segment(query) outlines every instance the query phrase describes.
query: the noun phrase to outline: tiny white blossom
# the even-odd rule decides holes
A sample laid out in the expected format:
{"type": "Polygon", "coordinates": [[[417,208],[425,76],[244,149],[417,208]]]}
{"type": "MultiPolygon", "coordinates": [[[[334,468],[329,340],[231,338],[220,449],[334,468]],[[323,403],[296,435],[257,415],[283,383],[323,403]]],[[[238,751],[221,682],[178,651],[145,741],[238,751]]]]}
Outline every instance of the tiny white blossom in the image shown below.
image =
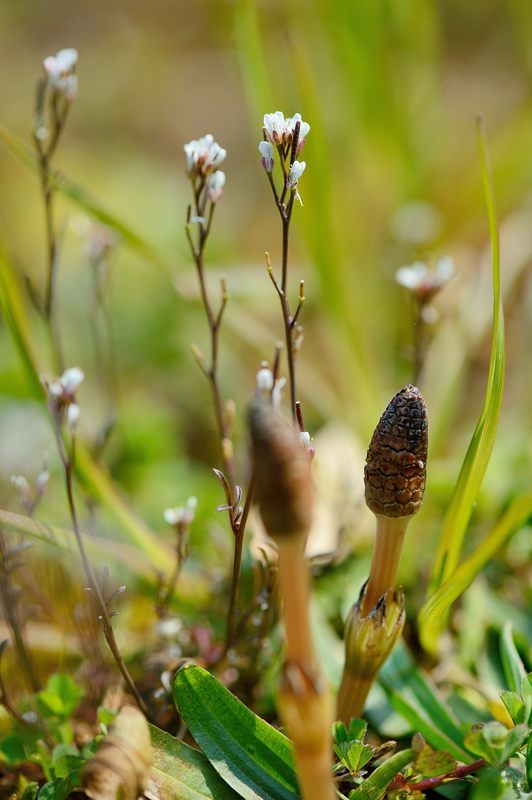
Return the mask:
{"type": "Polygon", "coordinates": [[[283,112],[277,111],[276,112],[267,114],[264,115],[264,125],[268,138],[272,144],[277,145],[281,144],[284,140],[286,133],[286,123],[283,112]]]}
{"type": "Polygon", "coordinates": [[[75,403],[71,403],[68,408],[67,415],[67,423],[69,427],[72,434],[75,432],[80,415],[80,407],[75,403]]]}
{"type": "Polygon", "coordinates": [[[64,95],[65,99],[69,102],[73,102],[77,94],[77,76],[74,74],[78,59],[78,52],[73,48],[68,48],[59,51],[55,56],[50,56],[44,59],[43,63],[45,74],[52,88],[64,95]]]}
{"type": "Polygon", "coordinates": [[[164,510],[163,515],[166,522],[170,525],[174,526],[180,523],[183,517],[184,513],[184,507],[176,507],[174,508],[168,508],[164,510]]]}
{"type": "Polygon", "coordinates": [[[163,517],[168,524],[174,527],[181,525],[189,525],[193,521],[197,504],[197,498],[191,495],[188,499],[185,505],[172,508],[165,509],[163,513],[163,517]]]}
{"type": "Polygon", "coordinates": [[[66,370],[60,378],[60,382],[66,394],[73,396],[85,378],[83,370],[78,367],[73,367],[66,370]]]}
{"type": "Polygon", "coordinates": [[[216,203],[222,195],[226,179],[225,172],[218,170],[209,175],[207,178],[206,187],[208,199],[213,203],[216,203]]]}
{"type": "Polygon", "coordinates": [[[272,172],[274,165],[274,149],[272,144],[268,141],[261,141],[258,148],[261,154],[261,161],[263,167],[267,173],[272,172]]]}
{"type": "Polygon", "coordinates": [[[257,389],[262,392],[266,393],[271,392],[274,386],[274,378],[273,373],[270,369],[266,367],[262,367],[257,373],[256,378],[257,389]]]}
{"type": "Polygon", "coordinates": [[[304,161],[300,162],[295,160],[292,165],[289,172],[287,181],[287,185],[295,194],[297,200],[303,205],[301,198],[297,189],[298,182],[302,175],[306,167],[306,162],[304,161]]]}
{"type": "Polygon", "coordinates": [[[227,151],[214,141],[214,137],[210,134],[207,135],[197,140],[192,140],[184,145],[184,149],[186,158],[186,170],[189,177],[194,178],[201,174],[207,175],[216,170],[226,158],[227,151]]]}
{"type": "Polygon", "coordinates": [[[432,296],[451,280],[455,273],[453,261],[451,257],[444,257],[438,261],[435,269],[431,270],[425,262],[416,262],[411,265],[399,268],[396,272],[396,279],[398,283],[423,299],[427,299],[432,296]]]}
{"type": "Polygon", "coordinates": [[[39,495],[43,494],[46,490],[48,486],[50,477],[49,471],[47,469],[43,469],[38,475],[36,481],[36,490],[39,495]]]}
{"type": "Polygon", "coordinates": [[[11,475],[11,483],[20,494],[25,495],[29,495],[31,490],[29,483],[24,475],[18,474],[20,475],[11,475]]]}
{"type": "Polygon", "coordinates": [[[310,433],[306,431],[302,431],[301,433],[300,431],[300,438],[303,445],[306,450],[310,449],[311,445],[311,438],[310,433]]]}
{"type": "Polygon", "coordinates": [[[301,114],[297,113],[286,121],[287,130],[289,137],[289,141],[291,141],[295,132],[295,128],[298,121],[300,123],[299,134],[297,146],[297,154],[299,154],[304,146],[305,140],[310,130],[310,125],[301,119],[301,114]]]}

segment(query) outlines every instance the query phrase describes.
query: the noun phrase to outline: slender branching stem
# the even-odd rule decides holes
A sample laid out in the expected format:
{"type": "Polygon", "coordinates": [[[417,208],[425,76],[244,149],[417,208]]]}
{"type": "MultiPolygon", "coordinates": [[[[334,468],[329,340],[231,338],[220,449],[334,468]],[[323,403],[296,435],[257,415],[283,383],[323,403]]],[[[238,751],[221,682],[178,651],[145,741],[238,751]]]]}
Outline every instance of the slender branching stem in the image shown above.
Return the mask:
{"type": "Polygon", "coordinates": [[[87,553],[79,525],[73,490],[73,466],[75,454],[74,446],[75,440],[73,436],[72,441],[72,451],[69,457],[62,436],[60,421],[57,418],[57,414],[53,414],[54,430],[59,453],[63,467],[68,504],[74,533],[90,591],[96,606],[98,617],[101,622],[104,636],[118,668],[130,692],[133,696],[138,706],[148,719],[153,721],[148,709],[135,684],[127,668],[116,640],[107,605],[87,553]]]}
{"type": "Polygon", "coordinates": [[[240,521],[237,524],[237,531],[235,534],[232,575],[233,577],[231,584],[230,596],[227,614],[226,625],[225,654],[230,649],[234,642],[235,636],[235,612],[237,600],[245,530],[253,499],[255,484],[255,476],[252,474],[245,503],[240,521]]]}
{"type": "Polygon", "coordinates": [[[473,762],[459,766],[451,772],[441,775],[426,778],[420,781],[407,782],[402,786],[412,792],[426,792],[439,786],[445,782],[453,780],[457,780],[467,776],[487,766],[487,762],[483,759],[479,759],[473,762]]]}

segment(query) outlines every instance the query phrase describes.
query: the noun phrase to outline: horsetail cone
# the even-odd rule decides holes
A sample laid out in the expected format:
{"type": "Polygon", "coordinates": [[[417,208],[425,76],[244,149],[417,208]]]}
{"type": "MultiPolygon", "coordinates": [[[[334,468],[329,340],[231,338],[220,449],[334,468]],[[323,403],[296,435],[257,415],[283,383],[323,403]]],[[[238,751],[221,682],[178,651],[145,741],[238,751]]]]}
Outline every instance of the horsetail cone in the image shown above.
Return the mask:
{"type": "Polygon", "coordinates": [[[365,496],[367,505],[375,514],[393,518],[402,517],[410,517],[418,511],[421,505],[425,488],[428,439],[428,422],[426,406],[419,389],[411,385],[406,385],[391,401],[381,417],[372,437],[367,454],[365,470],[365,496]]]}
{"type": "Polygon", "coordinates": [[[301,535],[306,537],[310,529],[312,518],[313,495],[309,457],[301,441],[300,435],[293,425],[280,415],[272,405],[261,399],[252,402],[249,412],[249,419],[256,483],[255,495],[266,531],[274,539],[301,535]]]}

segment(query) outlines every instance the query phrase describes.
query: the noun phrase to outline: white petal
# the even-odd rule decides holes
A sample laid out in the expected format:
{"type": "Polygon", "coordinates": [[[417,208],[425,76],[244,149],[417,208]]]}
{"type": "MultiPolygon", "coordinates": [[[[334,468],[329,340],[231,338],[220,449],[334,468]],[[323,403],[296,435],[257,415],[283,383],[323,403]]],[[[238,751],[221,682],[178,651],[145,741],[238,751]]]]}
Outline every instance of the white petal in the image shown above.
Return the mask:
{"type": "Polygon", "coordinates": [[[74,367],[66,370],[60,379],[63,390],[69,394],[74,394],[84,380],[84,373],[82,369],[78,367],[74,367]]]}

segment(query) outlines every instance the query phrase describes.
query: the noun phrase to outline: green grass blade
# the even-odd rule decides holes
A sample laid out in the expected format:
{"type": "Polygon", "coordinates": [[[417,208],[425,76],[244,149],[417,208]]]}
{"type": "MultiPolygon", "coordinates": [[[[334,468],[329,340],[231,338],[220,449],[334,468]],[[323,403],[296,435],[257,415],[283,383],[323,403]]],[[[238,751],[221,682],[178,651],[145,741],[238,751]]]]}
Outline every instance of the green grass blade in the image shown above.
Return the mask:
{"type": "MultiPolygon", "coordinates": [[[[105,209],[81,187],[60,173],[56,173],[53,182],[54,188],[66,197],[82,210],[95,220],[114,229],[120,236],[124,244],[142,258],[161,269],[166,273],[170,274],[169,268],[155,248],[129,226],[113,214],[105,209]]],[[[14,157],[32,171],[38,173],[39,169],[37,160],[31,148],[19,137],[0,123],[0,140],[14,157]]]]}
{"type": "Polygon", "coordinates": [[[521,691],[522,681],[526,678],[527,674],[524,664],[520,657],[514,642],[512,631],[513,627],[511,621],[507,621],[503,627],[500,639],[500,651],[502,663],[508,689],[520,695],[521,691]]]}
{"type": "Polygon", "coordinates": [[[488,535],[439,588],[435,593],[430,596],[420,611],[418,618],[422,646],[429,651],[434,651],[436,647],[442,619],[452,604],[469,586],[480,571],[510,537],[525,524],[532,514],[532,490],[515,500],[488,535]]]}
{"type": "Polygon", "coordinates": [[[236,698],[209,673],[200,667],[192,665],[181,669],[175,675],[173,687],[176,704],[188,727],[204,754],[221,777],[245,800],[296,800],[299,796],[291,742],[282,734],[257,716],[236,698]]]}
{"type": "Polygon", "coordinates": [[[418,731],[425,737],[431,746],[449,751],[457,758],[462,760],[469,757],[463,746],[464,731],[440,695],[435,685],[414,663],[404,645],[399,645],[393,652],[379,673],[379,681],[385,690],[391,705],[399,713],[418,731]]]}
{"type": "Polygon", "coordinates": [[[441,530],[439,544],[432,571],[430,591],[435,591],[451,574],[458,564],[465,534],[492,451],[501,407],[505,365],[504,321],[501,294],[499,237],[493,186],[485,136],[480,120],[478,126],[478,142],[483,185],[490,233],[493,267],[493,329],[490,361],[485,402],[463,463],[453,496],[441,530]]]}
{"type": "Polygon", "coordinates": [[[178,740],[169,734],[155,727],[150,725],[153,763],[149,776],[156,786],[160,797],[168,800],[238,800],[239,796],[223,781],[202,753],[178,740]]]}
{"type": "Polygon", "coordinates": [[[413,751],[408,749],[395,754],[389,758],[374,771],[355,791],[350,793],[349,800],[379,800],[384,797],[387,787],[398,772],[406,767],[413,759],[413,751]]]}

